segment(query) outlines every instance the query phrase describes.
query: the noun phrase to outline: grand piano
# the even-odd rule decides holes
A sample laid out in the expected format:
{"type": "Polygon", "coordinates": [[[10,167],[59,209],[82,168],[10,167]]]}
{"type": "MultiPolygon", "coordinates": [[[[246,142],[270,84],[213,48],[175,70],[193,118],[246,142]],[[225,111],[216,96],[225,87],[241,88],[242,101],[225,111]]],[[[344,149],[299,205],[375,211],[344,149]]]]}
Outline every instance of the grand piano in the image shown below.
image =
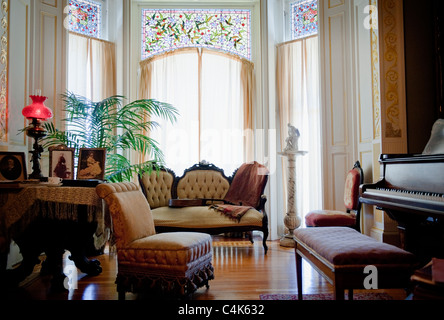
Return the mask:
{"type": "MultiPolygon", "coordinates": [[[[364,184],[360,186],[360,201],[364,204],[374,205],[379,209],[384,211],[393,219],[398,222],[403,248],[417,255],[421,261],[426,263],[433,257],[444,258],[444,153],[435,154],[432,150],[426,154],[406,155],[394,155],[382,154],[379,160],[381,167],[381,180],[372,184],[364,184]]],[[[438,146],[437,150],[441,151],[444,144],[444,139],[439,143],[433,142],[435,146],[438,146]]]]}

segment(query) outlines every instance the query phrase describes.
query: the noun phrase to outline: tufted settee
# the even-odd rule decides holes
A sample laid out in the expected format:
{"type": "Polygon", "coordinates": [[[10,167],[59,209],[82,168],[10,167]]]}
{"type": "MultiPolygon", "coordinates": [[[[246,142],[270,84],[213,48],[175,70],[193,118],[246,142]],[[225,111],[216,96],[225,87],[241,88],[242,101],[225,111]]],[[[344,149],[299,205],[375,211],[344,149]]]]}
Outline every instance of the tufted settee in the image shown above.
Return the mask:
{"type": "Polygon", "coordinates": [[[139,181],[141,188],[149,203],[152,211],[156,232],[187,231],[203,232],[215,235],[230,232],[249,232],[252,243],[251,231],[258,230],[263,232],[263,246],[266,254],[268,248],[266,242],[268,235],[268,218],[264,207],[267,199],[263,194],[268,178],[268,169],[256,162],[243,165],[235,171],[231,177],[227,177],[222,169],[212,164],[202,162],[185,170],[181,177],[177,177],[174,172],[168,169],[164,169],[139,176],[139,181]],[[236,199],[246,194],[249,199],[236,199]],[[241,209],[240,215],[236,210],[241,209]]]}

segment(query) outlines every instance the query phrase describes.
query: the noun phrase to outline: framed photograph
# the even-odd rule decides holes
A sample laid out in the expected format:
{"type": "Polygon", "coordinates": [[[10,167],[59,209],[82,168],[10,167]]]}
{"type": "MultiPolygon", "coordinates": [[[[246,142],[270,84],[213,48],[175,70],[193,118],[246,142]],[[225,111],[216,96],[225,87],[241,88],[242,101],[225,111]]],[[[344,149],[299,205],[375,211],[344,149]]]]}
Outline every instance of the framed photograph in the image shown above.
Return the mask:
{"type": "Polygon", "coordinates": [[[77,180],[85,180],[94,179],[103,180],[105,175],[106,148],[81,148],[79,154],[78,166],[77,173],[77,180]]]}
{"type": "Polygon", "coordinates": [[[27,164],[25,158],[25,152],[0,152],[0,181],[22,181],[27,180],[27,164]]]}
{"type": "Polygon", "coordinates": [[[58,177],[62,179],[74,179],[74,159],[75,149],[69,148],[65,145],[60,145],[58,146],[51,147],[47,150],[49,150],[49,177],[58,177]]]}

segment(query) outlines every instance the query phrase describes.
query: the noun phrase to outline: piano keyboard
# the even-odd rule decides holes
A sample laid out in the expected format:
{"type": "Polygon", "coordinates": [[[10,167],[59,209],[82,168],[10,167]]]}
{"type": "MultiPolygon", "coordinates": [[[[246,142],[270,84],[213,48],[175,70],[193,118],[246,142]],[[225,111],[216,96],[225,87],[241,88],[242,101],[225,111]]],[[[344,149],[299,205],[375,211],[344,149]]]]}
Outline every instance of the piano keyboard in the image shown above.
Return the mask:
{"type": "Polygon", "coordinates": [[[444,194],[434,193],[420,192],[404,190],[397,189],[381,188],[377,188],[375,189],[367,189],[365,193],[368,195],[372,195],[379,196],[389,197],[393,199],[405,200],[410,199],[414,199],[418,202],[422,202],[430,204],[435,203],[441,205],[444,203],[444,194]]]}
{"type": "Polygon", "coordinates": [[[365,204],[373,205],[380,209],[385,211],[389,210],[390,211],[394,210],[402,212],[407,211],[424,214],[430,214],[435,217],[441,217],[444,213],[444,194],[421,192],[416,192],[398,189],[392,189],[379,187],[373,188],[375,189],[370,188],[364,191],[360,198],[360,201],[365,204]]]}

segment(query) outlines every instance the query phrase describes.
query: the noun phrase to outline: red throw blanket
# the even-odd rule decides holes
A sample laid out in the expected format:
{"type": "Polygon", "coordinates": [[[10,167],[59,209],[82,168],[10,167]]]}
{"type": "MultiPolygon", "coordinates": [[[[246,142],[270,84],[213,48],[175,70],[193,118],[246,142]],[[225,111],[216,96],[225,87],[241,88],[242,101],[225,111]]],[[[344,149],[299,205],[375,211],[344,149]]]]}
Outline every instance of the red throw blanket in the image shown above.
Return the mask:
{"type": "Polygon", "coordinates": [[[235,175],[228,191],[224,198],[224,201],[230,204],[216,205],[212,205],[211,208],[221,212],[234,219],[240,220],[245,213],[252,208],[255,208],[259,206],[262,192],[266,183],[269,172],[267,168],[255,161],[251,163],[244,163],[238,170],[235,175]]]}
{"type": "Polygon", "coordinates": [[[239,221],[242,217],[248,210],[252,209],[252,207],[248,206],[240,206],[224,204],[222,205],[213,205],[209,207],[209,209],[213,209],[220,212],[233,219],[235,219],[239,221]]]}

